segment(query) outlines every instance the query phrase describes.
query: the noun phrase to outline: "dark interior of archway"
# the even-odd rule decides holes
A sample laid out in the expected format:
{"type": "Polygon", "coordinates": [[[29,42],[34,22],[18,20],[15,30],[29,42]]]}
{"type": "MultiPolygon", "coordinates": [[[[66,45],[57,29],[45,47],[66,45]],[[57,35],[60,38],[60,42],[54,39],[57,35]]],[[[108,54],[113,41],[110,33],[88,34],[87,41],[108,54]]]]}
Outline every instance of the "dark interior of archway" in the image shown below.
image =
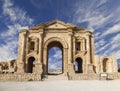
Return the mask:
{"type": "Polygon", "coordinates": [[[63,47],[61,43],[56,41],[52,42],[48,45],[48,59],[47,68],[48,72],[47,70],[48,75],[58,75],[63,73],[63,55],[62,57],[63,51],[62,52],[63,48],[63,47]]]}
{"type": "Polygon", "coordinates": [[[33,73],[33,69],[35,66],[35,58],[34,57],[30,57],[28,60],[27,73],[33,73]]]}
{"type": "Polygon", "coordinates": [[[107,64],[107,59],[104,59],[103,62],[103,72],[106,72],[107,70],[107,66],[106,68],[107,64]]]}
{"type": "Polygon", "coordinates": [[[75,73],[83,73],[82,64],[82,59],[81,58],[77,58],[75,61],[75,73]]]}

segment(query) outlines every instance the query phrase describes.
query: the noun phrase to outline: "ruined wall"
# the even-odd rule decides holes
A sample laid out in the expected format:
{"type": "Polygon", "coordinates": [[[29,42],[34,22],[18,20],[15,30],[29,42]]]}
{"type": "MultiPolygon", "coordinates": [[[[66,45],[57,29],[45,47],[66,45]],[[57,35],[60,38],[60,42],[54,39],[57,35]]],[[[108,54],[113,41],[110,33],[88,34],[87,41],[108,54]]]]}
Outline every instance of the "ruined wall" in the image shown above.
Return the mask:
{"type": "Polygon", "coordinates": [[[16,60],[9,60],[11,61],[1,62],[0,63],[0,73],[13,73],[17,71],[17,65],[16,60]]]}
{"type": "Polygon", "coordinates": [[[117,73],[118,71],[117,59],[113,56],[107,56],[107,57],[95,55],[95,67],[96,73],[100,73],[104,72],[109,73],[117,73]]]}
{"type": "Polygon", "coordinates": [[[28,73],[18,74],[14,73],[16,74],[0,74],[0,81],[40,81],[41,79],[41,75],[39,74],[34,74],[28,73]]]}

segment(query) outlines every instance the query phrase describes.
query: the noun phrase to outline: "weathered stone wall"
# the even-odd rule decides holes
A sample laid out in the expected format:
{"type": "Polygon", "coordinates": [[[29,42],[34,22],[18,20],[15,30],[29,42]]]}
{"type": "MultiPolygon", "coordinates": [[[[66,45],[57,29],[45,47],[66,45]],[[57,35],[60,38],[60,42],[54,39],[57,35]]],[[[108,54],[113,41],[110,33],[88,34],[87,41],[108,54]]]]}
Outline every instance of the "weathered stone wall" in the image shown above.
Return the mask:
{"type": "MultiPolygon", "coordinates": [[[[0,81],[41,81],[41,75],[39,74],[28,73],[20,74],[17,73],[13,74],[0,74],[0,81]]],[[[116,73],[112,74],[108,74],[108,76],[107,77],[103,76],[104,77],[100,76],[100,74],[76,74],[69,76],[68,74],[68,80],[111,80],[120,79],[120,73],[116,73]]]]}
{"type": "Polygon", "coordinates": [[[74,75],[69,77],[69,80],[99,80],[99,74],[76,74],[74,75]]]}
{"type": "Polygon", "coordinates": [[[108,77],[108,78],[115,79],[120,79],[120,73],[111,73],[113,74],[109,74],[108,77]]]}
{"type": "Polygon", "coordinates": [[[111,80],[120,79],[120,73],[114,73],[110,74],[111,73],[107,74],[109,76],[100,76],[100,74],[76,74],[68,77],[70,78],[67,79],[72,80],[111,80]]]}
{"type": "Polygon", "coordinates": [[[25,73],[23,74],[0,74],[0,81],[40,81],[41,80],[41,76],[42,75],[38,74],[25,73]]]}
{"type": "Polygon", "coordinates": [[[117,60],[115,56],[105,56],[107,57],[95,55],[95,66],[94,64],[96,73],[98,73],[98,74],[102,72],[104,72],[104,68],[105,68],[107,73],[117,73],[118,71],[118,69],[117,60]],[[104,64],[103,66],[105,59],[107,61],[106,66],[104,64]]]}
{"type": "Polygon", "coordinates": [[[74,64],[77,58],[81,58],[82,62],[82,72],[85,74],[92,72],[93,69],[89,69],[90,66],[87,65],[89,64],[93,66],[94,66],[94,38],[93,33],[89,31],[82,28],[83,27],[78,27],[74,25],[66,23],[56,20],[53,21],[35,26],[30,28],[30,30],[22,30],[19,34],[18,50],[17,65],[17,72],[20,73],[38,73],[39,70],[42,74],[43,71],[46,75],[47,74],[48,66],[48,52],[51,46],[52,47],[60,47],[61,45],[63,46],[59,49],[62,49],[63,65],[62,63],[63,69],[63,74],[67,74],[68,70],[68,65],[74,64]],[[29,66],[30,64],[30,60],[29,60],[32,56],[35,60],[36,61],[35,68],[32,72],[28,72],[28,69],[31,69],[29,66]],[[54,43],[52,42],[56,42],[60,43],[56,46],[57,43],[52,44],[54,43]],[[78,47],[77,43],[81,44],[78,47]],[[32,44],[33,44],[33,48],[31,49],[32,44]],[[42,65],[42,67],[41,68],[38,66],[42,65]],[[79,50],[76,48],[79,47],[79,50]]]}
{"type": "Polygon", "coordinates": [[[49,49],[53,47],[57,47],[61,49],[62,51],[62,74],[66,76],[67,74],[69,79],[74,80],[90,80],[105,79],[105,77],[99,77],[101,73],[109,73],[109,77],[112,79],[120,78],[120,75],[116,72],[118,71],[117,62],[116,58],[113,56],[105,57],[99,56],[95,56],[94,51],[94,34],[91,32],[80,27],[75,26],[73,25],[56,20],[51,22],[38,25],[34,27],[31,27],[30,30],[22,30],[19,34],[18,51],[18,55],[17,59],[8,63],[0,63],[0,73],[4,73],[0,74],[0,81],[22,81],[37,80],[41,80],[41,74],[43,73],[44,75],[48,74],[48,55],[49,49]],[[79,68],[76,72],[75,65],[76,62],[79,61],[79,65],[78,66],[79,68]],[[3,74],[7,72],[9,74],[3,74]],[[81,74],[75,74],[77,73],[83,73],[81,74]],[[11,73],[16,73],[14,74],[10,74],[11,73]]]}

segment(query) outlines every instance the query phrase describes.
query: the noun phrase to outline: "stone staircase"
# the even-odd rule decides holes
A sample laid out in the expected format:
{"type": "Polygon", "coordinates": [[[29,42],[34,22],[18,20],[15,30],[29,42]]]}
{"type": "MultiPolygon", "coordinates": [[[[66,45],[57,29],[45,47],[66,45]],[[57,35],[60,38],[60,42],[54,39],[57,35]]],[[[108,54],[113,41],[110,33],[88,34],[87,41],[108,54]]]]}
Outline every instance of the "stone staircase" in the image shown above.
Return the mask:
{"type": "Polygon", "coordinates": [[[45,81],[49,81],[60,80],[68,80],[68,77],[64,75],[48,75],[45,79],[45,81]]]}

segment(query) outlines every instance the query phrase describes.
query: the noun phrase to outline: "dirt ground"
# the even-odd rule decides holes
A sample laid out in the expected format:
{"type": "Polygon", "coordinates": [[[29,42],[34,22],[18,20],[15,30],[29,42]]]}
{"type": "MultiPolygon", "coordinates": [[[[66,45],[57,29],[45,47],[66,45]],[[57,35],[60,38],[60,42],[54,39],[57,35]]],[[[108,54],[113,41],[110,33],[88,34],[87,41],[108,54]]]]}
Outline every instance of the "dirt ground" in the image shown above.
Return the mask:
{"type": "Polygon", "coordinates": [[[21,82],[0,82],[0,91],[120,91],[120,80],[109,80],[105,81],[93,80],[85,80],[73,81],[69,81],[63,80],[61,81],[41,81],[43,82],[37,81],[21,82]]]}

